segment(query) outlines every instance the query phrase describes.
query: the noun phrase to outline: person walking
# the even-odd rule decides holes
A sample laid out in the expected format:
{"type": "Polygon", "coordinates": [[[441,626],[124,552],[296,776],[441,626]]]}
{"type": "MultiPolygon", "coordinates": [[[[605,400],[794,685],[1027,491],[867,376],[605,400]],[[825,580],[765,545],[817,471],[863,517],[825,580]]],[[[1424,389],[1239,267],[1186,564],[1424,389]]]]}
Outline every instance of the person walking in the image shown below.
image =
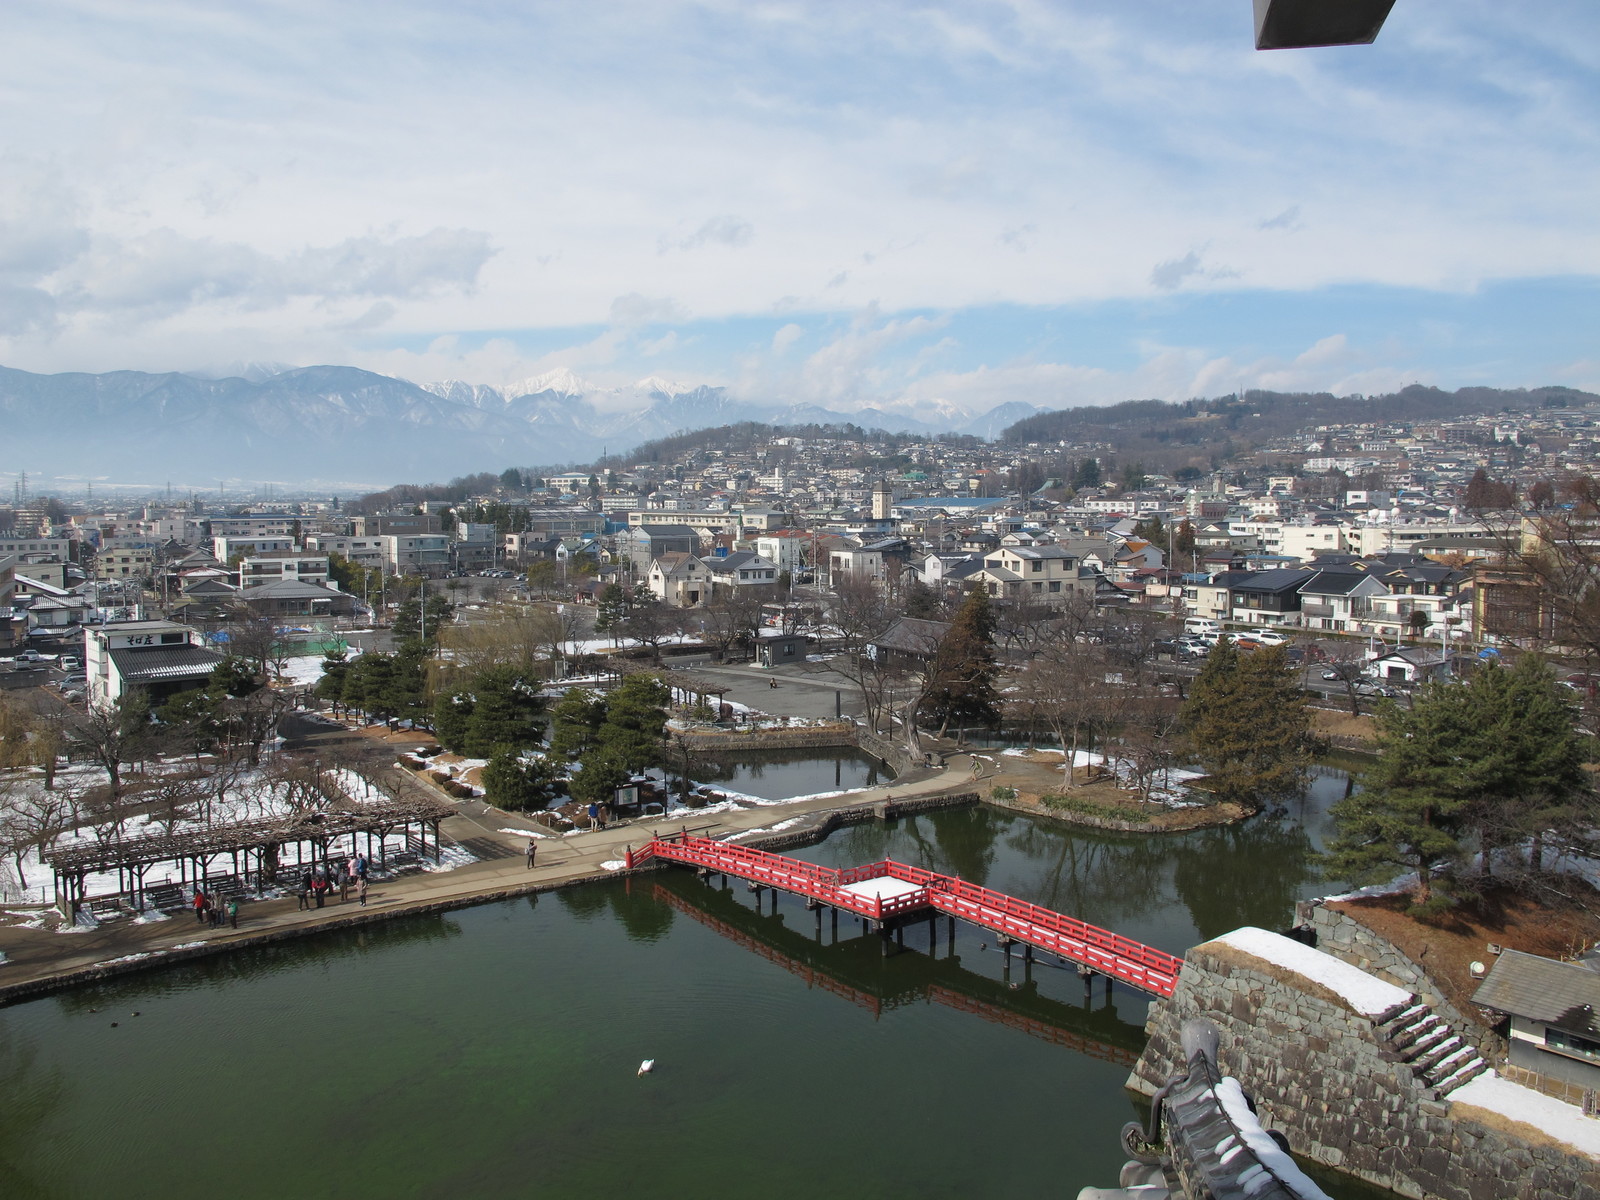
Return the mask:
{"type": "Polygon", "coordinates": [[[536,841],[530,837],[526,847],[526,861],[528,870],[535,868],[535,862],[537,847],[536,841]]]}
{"type": "Polygon", "coordinates": [[[299,892],[299,910],[309,910],[311,906],[311,899],[313,884],[312,874],[309,869],[303,872],[299,892]]]}
{"type": "Polygon", "coordinates": [[[193,904],[197,923],[204,924],[206,919],[207,897],[201,888],[196,886],[193,904]]]}
{"type": "Polygon", "coordinates": [[[590,822],[590,829],[598,828],[599,816],[598,805],[594,802],[590,802],[587,807],[587,815],[590,822]]]}
{"type": "Polygon", "coordinates": [[[357,876],[359,880],[366,880],[369,870],[368,861],[364,854],[357,854],[355,861],[355,867],[357,876]]]}
{"type": "Polygon", "coordinates": [[[369,885],[366,876],[361,876],[358,878],[357,889],[358,900],[360,906],[365,907],[367,903],[368,889],[369,885]]]}
{"type": "Polygon", "coordinates": [[[232,928],[236,930],[238,927],[238,902],[236,898],[228,903],[228,917],[232,928]]]}
{"type": "Polygon", "coordinates": [[[338,874],[340,885],[341,904],[347,903],[352,876],[345,870],[341,868],[335,868],[338,874]]]}
{"type": "Polygon", "coordinates": [[[324,906],[328,881],[326,875],[319,870],[313,879],[312,888],[315,899],[315,907],[321,910],[324,906]]]}

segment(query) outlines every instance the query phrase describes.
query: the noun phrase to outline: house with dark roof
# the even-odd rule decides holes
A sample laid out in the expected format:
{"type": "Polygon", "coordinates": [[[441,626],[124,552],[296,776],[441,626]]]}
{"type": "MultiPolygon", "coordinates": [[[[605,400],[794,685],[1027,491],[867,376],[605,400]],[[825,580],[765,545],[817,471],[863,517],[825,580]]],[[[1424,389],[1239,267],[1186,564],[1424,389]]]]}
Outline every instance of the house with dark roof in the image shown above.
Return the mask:
{"type": "Polygon", "coordinates": [[[1502,951],[1472,999],[1475,1004],[1501,1016],[1507,1023],[1510,1065],[1579,1090],[1600,1090],[1600,973],[1587,965],[1567,963],[1510,949],[1502,951]]]}
{"type": "Polygon", "coordinates": [[[1231,619],[1241,624],[1272,626],[1298,625],[1300,621],[1301,596],[1300,589],[1307,579],[1307,573],[1300,569],[1276,569],[1247,573],[1229,583],[1231,619]]]}
{"type": "Polygon", "coordinates": [[[358,607],[358,600],[348,593],[320,585],[287,580],[241,588],[237,597],[261,614],[280,616],[318,616],[339,617],[353,615],[358,607]]]}
{"type": "Polygon", "coordinates": [[[934,655],[940,643],[951,628],[951,622],[902,617],[896,620],[885,632],[867,644],[865,651],[869,658],[888,667],[922,671],[934,655]]]}
{"type": "Polygon", "coordinates": [[[1365,571],[1345,564],[1312,571],[1306,575],[1300,589],[1302,623],[1306,629],[1332,631],[1354,631],[1369,615],[1373,598],[1389,594],[1382,581],[1365,571]]]}

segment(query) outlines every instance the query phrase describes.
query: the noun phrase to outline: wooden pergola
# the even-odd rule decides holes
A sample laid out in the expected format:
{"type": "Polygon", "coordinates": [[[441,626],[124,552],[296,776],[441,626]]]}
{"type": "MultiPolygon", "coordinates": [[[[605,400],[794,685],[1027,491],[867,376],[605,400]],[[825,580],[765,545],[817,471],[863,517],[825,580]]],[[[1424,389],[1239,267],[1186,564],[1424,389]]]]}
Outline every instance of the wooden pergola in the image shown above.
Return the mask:
{"type": "Polygon", "coordinates": [[[116,872],[119,888],[104,899],[126,899],[136,911],[143,907],[150,869],[165,863],[177,866],[179,888],[210,882],[214,863],[225,856],[230,860],[231,875],[258,892],[273,882],[284,863],[284,849],[293,846],[295,869],[313,868],[328,862],[341,838],[350,838],[349,854],[358,852],[363,834],[369,859],[373,858],[373,835],[378,835],[376,863],[385,865],[385,838],[400,829],[420,856],[431,853],[437,863],[442,853],[438,826],[455,809],[430,797],[418,796],[355,804],[349,807],[214,825],[200,829],[62,847],[44,853],[43,860],[53,870],[56,907],[71,921],[86,900],[85,881],[89,875],[116,872]]]}

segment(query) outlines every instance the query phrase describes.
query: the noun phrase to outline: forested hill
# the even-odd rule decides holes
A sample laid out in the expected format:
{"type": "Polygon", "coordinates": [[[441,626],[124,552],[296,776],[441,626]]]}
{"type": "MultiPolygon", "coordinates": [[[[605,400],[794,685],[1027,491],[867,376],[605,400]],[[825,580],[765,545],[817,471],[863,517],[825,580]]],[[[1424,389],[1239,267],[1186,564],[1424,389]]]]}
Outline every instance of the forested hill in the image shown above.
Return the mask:
{"type": "Polygon", "coordinates": [[[1559,386],[1512,390],[1470,386],[1453,392],[1414,384],[1395,393],[1363,397],[1337,397],[1327,393],[1288,393],[1261,391],[1188,402],[1132,401],[1105,407],[1080,407],[1041,413],[1013,424],[1002,432],[1000,440],[1007,443],[1109,442],[1122,452],[1134,452],[1160,445],[1190,445],[1226,439],[1234,443],[1258,443],[1318,425],[1334,424],[1436,421],[1503,411],[1576,406],[1600,402],[1599,395],[1559,386]]]}

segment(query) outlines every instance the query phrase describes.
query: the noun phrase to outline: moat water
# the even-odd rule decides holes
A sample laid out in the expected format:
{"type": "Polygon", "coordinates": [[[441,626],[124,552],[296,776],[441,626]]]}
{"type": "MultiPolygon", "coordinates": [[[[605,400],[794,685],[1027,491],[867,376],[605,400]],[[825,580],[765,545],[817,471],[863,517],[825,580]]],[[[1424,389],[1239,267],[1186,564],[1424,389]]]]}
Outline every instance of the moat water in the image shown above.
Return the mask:
{"type": "MultiPolygon", "coordinates": [[[[1083,1184],[1113,1185],[1120,1162],[1118,1130],[1138,1113],[1121,1086],[1140,1047],[1147,999],[1127,989],[1085,991],[1071,968],[1006,961],[976,930],[907,929],[905,949],[885,958],[880,939],[841,917],[837,936],[792,898],[759,913],[746,890],[709,888],[686,873],[666,872],[296,941],[135,976],[0,1010],[0,1196],[23,1197],[671,1197],[698,1195],[883,1198],[1073,1196],[1083,1184]]],[[[843,830],[799,856],[840,866],[888,856],[958,874],[1096,922],[1173,952],[1245,923],[1284,928],[1294,900],[1320,890],[1311,855],[1323,837],[1325,807],[1346,790],[1342,772],[1321,770],[1306,800],[1279,819],[1168,837],[1108,837],[989,809],[956,810],[843,830]]],[[[1323,1184],[1341,1199],[1375,1194],[1326,1174],[1323,1184]]]]}

